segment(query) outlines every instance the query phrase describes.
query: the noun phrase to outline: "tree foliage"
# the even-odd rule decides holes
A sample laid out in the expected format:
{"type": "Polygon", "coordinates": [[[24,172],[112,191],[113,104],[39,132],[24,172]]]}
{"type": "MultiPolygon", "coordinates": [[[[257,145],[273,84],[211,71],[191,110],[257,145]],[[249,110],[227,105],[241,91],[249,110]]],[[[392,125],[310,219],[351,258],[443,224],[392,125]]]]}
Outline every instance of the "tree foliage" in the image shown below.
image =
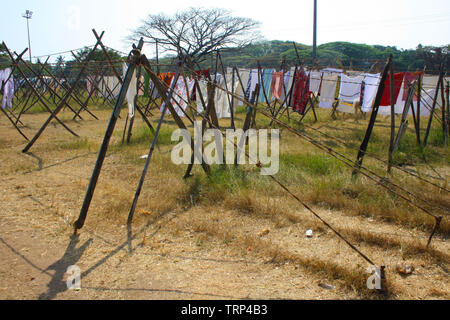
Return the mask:
{"type": "MultiPolygon", "coordinates": [[[[440,62],[444,61],[444,69],[450,68],[450,60],[448,55],[450,46],[440,47],[424,47],[419,45],[416,49],[401,50],[393,46],[386,46],[359,44],[344,42],[333,42],[320,45],[317,52],[319,66],[323,67],[327,66],[338,67],[337,57],[346,69],[352,67],[356,70],[363,70],[368,71],[375,62],[382,66],[391,53],[394,59],[395,70],[400,71],[410,71],[423,70],[425,66],[428,73],[438,73],[440,62]]],[[[263,67],[267,67],[276,68],[280,66],[282,60],[285,59],[287,66],[292,66],[298,63],[297,56],[292,42],[274,41],[265,41],[250,45],[244,48],[231,48],[221,51],[224,64],[228,66],[234,65],[240,67],[252,68],[257,66],[256,62],[258,59],[263,67]]],[[[309,66],[313,66],[312,53],[312,47],[301,44],[296,44],[301,62],[309,66]]],[[[211,67],[208,59],[201,65],[205,67],[211,67]]]]}
{"type": "Polygon", "coordinates": [[[142,37],[148,42],[153,43],[158,43],[165,52],[170,52],[180,55],[187,55],[198,61],[203,57],[216,50],[231,47],[242,47],[249,44],[259,36],[256,29],[260,23],[248,18],[236,17],[231,15],[230,11],[216,8],[211,9],[197,8],[191,8],[185,11],[179,12],[172,16],[168,16],[164,14],[149,15],[133,33],[129,39],[135,41],[142,37]]]}

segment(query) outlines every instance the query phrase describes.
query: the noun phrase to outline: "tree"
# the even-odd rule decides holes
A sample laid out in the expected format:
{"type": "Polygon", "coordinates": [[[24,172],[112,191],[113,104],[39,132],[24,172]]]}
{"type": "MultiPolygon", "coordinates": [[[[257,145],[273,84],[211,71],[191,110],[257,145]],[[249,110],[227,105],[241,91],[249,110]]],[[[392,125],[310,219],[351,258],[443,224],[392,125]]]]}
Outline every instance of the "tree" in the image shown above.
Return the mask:
{"type": "MultiPolygon", "coordinates": [[[[104,66],[106,70],[104,75],[109,76],[115,75],[109,66],[106,56],[102,49],[97,48],[92,54],[88,63],[88,66],[85,71],[85,74],[93,75],[102,72],[104,66]],[[102,62],[100,63],[94,63],[96,62],[102,62]]],[[[63,72],[66,76],[71,78],[76,77],[81,68],[81,64],[74,57],[73,59],[63,63],[63,72]]],[[[106,50],[114,66],[119,73],[121,73],[122,67],[120,61],[123,58],[115,50],[108,48],[106,50]]],[[[81,49],[74,53],[80,62],[85,62],[92,50],[92,48],[86,47],[81,49]]]]}
{"type": "Polygon", "coordinates": [[[9,55],[7,53],[5,48],[1,42],[0,45],[0,70],[4,68],[10,64],[11,62],[9,55]]]}
{"type": "Polygon", "coordinates": [[[179,12],[172,16],[168,16],[163,14],[149,15],[146,20],[142,21],[142,25],[135,30],[129,38],[132,42],[142,37],[145,41],[158,44],[167,52],[173,52],[180,56],[189,56],[195,61],[200,61],[201,58],[216,50],[233,46],[240,47],[247,45],[259,38],[259,34],[256,30],[260,23],[248,18],[233,17],[229,11],[224,9],[217,9],[191,8],[185,11],[179,12]]]}

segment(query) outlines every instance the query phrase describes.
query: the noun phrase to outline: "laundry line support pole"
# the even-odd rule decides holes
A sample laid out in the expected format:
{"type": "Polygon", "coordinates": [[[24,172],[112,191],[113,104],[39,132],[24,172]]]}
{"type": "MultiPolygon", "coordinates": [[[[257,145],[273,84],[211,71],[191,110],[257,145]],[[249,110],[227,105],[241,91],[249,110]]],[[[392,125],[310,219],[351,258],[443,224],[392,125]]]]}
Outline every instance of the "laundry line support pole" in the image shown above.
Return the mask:
{"type": "Polygon", "coordinates": [[[450,110],[449,93],[449,81],[447,81],[446,88],[446,113],[447,131],[447,135],[450,135],[450,128],[449,130],[450,122],[450,110]]]}
{"type": "MultiPolygon", "coordinates": [[[[50,108],[45,102],[42,97],[30,81],[25,75],[21,68],[19,66],[17,69],[24,78],[27,83],[30,87],[33,93],[38,99],[44,107],[51,115],[49,119],[51,120],[53,117],[67,130],[76,137],[79,136],[73,131],[61,120],[56,116],[57,110],[58,108],[53,111],[50,108]]],[[[21,56],[18,56],[15,60],[12,54],[4,43],[5,49],[10,56],[12,60],[17,65],[21,59],[24,64],[30,71],[34,72],[28,64],[23,60],[21,56]]],[[[24,153],[28,151],[27,147],[38,138],[35,136],[28,144],[26,148],[24,149],[24,153]]],[[[60,110],[64,106],[65,100],[61,101],[60,110]]],[[[48,123],[50,122],[48,119],[48,123]]],[[[49,102],[51,101],[46,101],[49,102]]]]}
{"type": "Polygon", "coordinates": [[[429,135],[431,128],[434,113],[436,105],[439,92],[439,87],[443,77],[443,65],[441,62],[440,69],[439,78],[436,87],[436,89],[433,101],[432,107],[431,107],[429,119],[425,135],[423,143],[423,147],[425,148],[427,144],[429,135]]]}
{"type": "Polygon", "coordinates": [[[138,45],[137,50],[134,50],[134,56],[128,67],[119,95],[112,112],[98,156],[86,193],[78,219],[74,225],[75,233],[83,227],[95,189],[107,151],[111,136],[112,136],[117,120],[120,115],[120,111],[123,103],[137,63],[140,58],[140,52],[143,46],[143,39],[141,38],[138,45]]]}
{"type": "Polygon", "coordinates": [[[446,120],[446,103],[444,85],[444,79],[443,76],[440,82],[441,94],[441,101],[442,99],[441,106],[442,122],[442,126],[444,141],[444,145],[447,146],[448,140],[448,124],[446,120]]]}
{"type": "MultiPolygon", "coordinates": [[[[174,89],[176,82],[175,84],[175,80],[170,89],[168,94],[163,99],[165,102],[160,119],[157,126],[154,137],[153,138],[152,143],[147,156],[146,162],[143,169],[135,194],[131,208],[128,216],[127,223],[129,225],[131,225],[134,214],[137,204],[145,179],[152,156],[155,147],[158,139],[160,129],[166,113],[167,113],[167,107],[171,102],[172,97],[174,89]]],[[[178,71],[174,79],[178,79],[180,71],[178,71]]]]}
{"type": "Polygon", "coordinates": [[[392,53],[388,59],[383,71],[382,75],[373,107],[371,115],[366,133],[362,143],[359,150],[353,172],[352,173],[353,179],[357,176],[361,168],[362,164],[373,129],[378,112],[378,111],[384,91],[385,87],[385,81],[387,77],[392,61],[392,53]]]}
{"type": "Polygon", "coordinates": [[[391,173],[392,163],[392,159],[394,150],[395,128],[395,104],[394,97],[395,99],[394,89],[395,91],[394,82],[394,67],[392,62],[390,65],[390,92],[391,112],[391,116],[390,141],[388,153],[388,160],[387,173],[389,174],[391,173]]]}
{"type": "MultiPolygon", "coordinates": [[[[50,123],[53,118],[60,112],[64,105],[67,99],[74,89],[74,88],[79,81],[83,73],[87,66],[87,61],[89,61],[96,49],[99,43],[98,40],[97,42],[90,53],[89,54],[86,60],[83,64],[82,68],[75,81],[73,85],[65,95],[63,99],[56,108],[51,115],[39,130],[29,143],[21,152],[26,153],[33,145],[43,132],[45,129],[50,123]]],[[[104,32],[103,31],[99,38],[102,38],[104,34],[104,32]]]]}

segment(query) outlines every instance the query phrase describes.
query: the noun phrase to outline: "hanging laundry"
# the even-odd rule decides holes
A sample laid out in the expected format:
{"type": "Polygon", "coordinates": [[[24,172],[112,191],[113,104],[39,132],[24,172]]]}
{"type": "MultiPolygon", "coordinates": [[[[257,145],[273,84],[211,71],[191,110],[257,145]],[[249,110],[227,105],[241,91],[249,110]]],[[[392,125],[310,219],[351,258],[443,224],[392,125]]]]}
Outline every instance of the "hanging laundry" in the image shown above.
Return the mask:
{"type": "Polygon", "coordinates": [[[340,74],[344,72],[343,71],[342,69],[332,68],[326,68],[322,69],[322,72],[327,73],[336,73],[340,74]]]}
{"type": "Polygon", "coordinates": [[[158,75],[159,79],[165,83],[167,91],[172,82],[173,78],[175,75],[176,74],[172,72],[168,72],[166,73],[162,73],[158,75]]]}
{"type": "MultiPolygon", "coordinates": [[[[406,72],[405,74],[403,87],[403,91],[402,100],[405,101],[407,97],[409,88],[409,86],[413,84],[414,81],[418,80],[421,75],[424,72],[406,72]]],[[[414,98],[415,101],[417,101],[417,95],[415,95],[414,98]]]]}
{"type": "Polygon", "coordinates": [[[341,112],[354,113],[354,105],[355,101],[359,101],[361,97],[361,90],[362,82],[364,78],[363,76],[350,77],[344,74],[341,74],[341,79],[339,93],[339,104],[337,110],[341,112]]]}
{"type": "Polygon", "coordinates": [[[297,69],[296,67],[291,67],[290,71],[289,72],[290,74],[288,84],[288,92],[291,91],[292,91],[293,87],[295,74],[297,69]]]}
{"type": "MultiPolygon", "coordinates": [[[[134,103],[135,97],[137,93],[137,86],[136,69],[135,69],[132,75],[126,95],[127,103],[128,101],[129,113],[129,117],[132,118],[134,117],[135,106],[134,103]]],[[[122,63],[123,75],[123,80],[125,80],[125,78],[127,71],[128,67],[126,63],[122,63]]]]}
{"type": "Polygon", "coordinates": [[[291,75],[291,71],[289,70],[285,73],[283,83],[284,81],[284,86],[283,90],[282,99],[283,100],[285,99],[286,95],[289,95],[289,84],[291,75]]]}
{"type": "MultiPolygon", "coordinates": [[[[209,70],[211,69],[206,69],[204,70],[200,70],[194,71],[194,75],[195,79],[199,80],[201,79],[205,79],[209,77],[209,70]]],[[[192,95],[192,100],[196,101],[197,99],[197,89],[194,85],[194,89],[192,95]]],[[[204,99],[207,99],[205,96],[204,99]]]]}
{"type": "Polygon", "coordinates": [[[432,89],[436,89],[437,84],[439,79],[439,76],[429,76],[425,75],[422,80],[422,85],[423,89],[428,90],[432,89]]]}
{"type": "MultiPolygon", "coordinates": [[[[385,86],[383,94],[381,101],[380,106],[390,106],[391,104],[391,100],[390,96],[391,92],[390,87],[391,82],[390,80],[391,76],[388,76],[385,81],[385,86]]],[[[395,73],[394,76],[394,101],[397,101],[398,96],[401,88],[404,76],[404,73],[395,73]]]]}
{"type": "Polygon", "coordinates": [[[217,80],[217,84],[221,88],[218,88],[216,88],[215,101],[215,105],[216,113],[218,118],[231,118],[231,108],[230,104],[231,100],[231,96],[229,96],[227,92],[221,89],[222,88],[225,89],[231,85],[232,71],[230,68],[225,76],[221,75],[217,80]]]}
{"type": "Polygon", "coordinates": [[[117,77],[113,76],[105,76],[107,77],[103,77],[101,84],[101,92],[104,97],[109,97],[111,93],[116,98],[120,91],[120,83],[117,77]]]}
{"type": "Polygon", "coordinates": [[[322,73],[318,71],[311,71],[310,74],[310,91],[316,95],[318,94],[320,88],[321,80],[322,73]]]}
{"type": "Polygon", "coordinates": [[[95,86],[97,79],[97,77],[95,76],[87,76],[86,79],[86,87],[88,94],[91,94],[91,91],[94,91],[93,95],[94,93],[95,95],[96,88],[95,90],[95,86]]]}
{"type": "Polygon", "coordinates": [[[277,99],[280,100],[282,96],[283,92],[284,82],[284,76],[283,72],[274,72],[272,76],[271,91],[272,96],[277,99]]]}
{"type": "Polygon", "coordinates": [[[265,96],[269,102],[271,101],[271,92],[270,88],[271,88],[272,75],[274,71],[273,69],[264,69],[262,74],[262,84],[260,80],[260,90],[258,98],[258,102],[264,103],[267,101],[266,100],[265,96]],[[264,94],[265,91],[265,95],[264,94]]]}
{"type": "MultiPolygon", "coordinates": [[[[174,88],[172,96],[171,103],[178,116],[184,117],[187,110],[189,99],[187,98],[192,96],[195,83],[194,79],[186,78],[186,83],[184,78],[180,76],[177,81],[174,88]]],[[[163,110],[164,102],[161,107],[161,113],[163,110]]],[[[175,77],[173,77],[171,81],[175,81],[175,77]]],[[[167,114],[171,114],[169,110],[167,110],[167,114]]],[[[172,86],[173,82],[169,85],[172,86]]]]}
{"type": "Polygon", "coordinates": [[[199,80],[198,81],[198,86],[196,86],[196,96],[197,112],[200,113],[204,111],[206,106],[204,105],[203,104],[201,99],[200,98],[200,94],[203,98],[206,105],[208,102],[207,82],[205,79],[201,79],[199,80]]]}
{"type": "Polygon", "coordinates": [[[249,79],[250,74],[250,70],[246,69],[238,69],[239,76],[241,81],[240,82],[238,77],[236,73],[235,76],[235,81],[234,92],[239,98],[239,99],[235,97],[234,100],[234,105],[235,107],[244,105],[245,93],[249,79]],[[241,82],[243,86],[244,86],[244,88],[241,86],[241,82]]]}
{"type": "Polygon", "coordinates": [[[259,82],[259,78],[258,69],[252,69],[249,75],[249,79],[247,85],[246,94],[246,100],[249,101],[252,96],[252,95],[256,88],[256,86],[259,82]]]}
{"type": "Polygon", "coordinates": [[[370,112],[378,91],[378,89],[380,78],[380,74],[364,74],[364,94],[362,102],[362,106],[361,108],[363,112],[370,112]]]}
{"type": "Polygon", "coordinates": [[[206,69],[202,70],[197,70],[193,72],[200,78],[208,79],[207,78],[209,77],[210,73],[210,69],[206,69]]]}
{"type": "Polygon", "coordinates": [[[296,72],[296,77],[293,89],[293,92],[291,104],[293,110],[303,115],[305,111],[308,101],[310,97],[309,84],[309,77],[302,68],[296,72]]]}
{"type": "Polygon", "coordinates": [[[197,108],[197,112],[199,113],[203,112],[205,108],[200,97],[201,95],[206,105],[208,101],[207,84],[207,79],[209,79],[210,75],[210,69],[204,69],[206,70],[201,70],[195,71],[195,75],[197,79],[198,85],[195,86],[193,94],[193,98],[196,102],[197,108]]]}
{"type": "Polygon", "coordinates": [[[327,72],[323,74],[322,80],[322,84],[320,92],[320,98],[319,107],[324,108],[332,108],[335,98],[335,91],[336,93],[338,74],[336,73],[329,73],[327,72]]]}
{"type": "MultiPolygon", "coordinates": [[[[426,90],[422,90],[421,95],[420,112],[420,116],[422,116],[429,117],[431,109],[432,109],[433,100],[436,92],[436,89],[430,89],[426,90]]],[[[417,116],[417,101],[416,101],[414,102],[413,103],[414,107],[414,111],[415,111],[417,116]]],[[[438,106],[436,103],[436,108],[438,108],[438,106]]]]}
{"type": "Polygon", "coordinates": [[[359,100],[361,96],[361,87],[364,76],[350,77],[344,74],[341,74],[341,83],[339,93],[339,100],[345,102],[352,104],[355,100],[359,100]]]}
{"type": "Polygon", "coordinates": [[[3,86],[3,88],[2,109],[5,109],[7,107],[12,108],[12,100],[14,96],[14,76],[13,76],[11,68],[7,68],[5,69],[0,71],[0,87],[3,86]]]}

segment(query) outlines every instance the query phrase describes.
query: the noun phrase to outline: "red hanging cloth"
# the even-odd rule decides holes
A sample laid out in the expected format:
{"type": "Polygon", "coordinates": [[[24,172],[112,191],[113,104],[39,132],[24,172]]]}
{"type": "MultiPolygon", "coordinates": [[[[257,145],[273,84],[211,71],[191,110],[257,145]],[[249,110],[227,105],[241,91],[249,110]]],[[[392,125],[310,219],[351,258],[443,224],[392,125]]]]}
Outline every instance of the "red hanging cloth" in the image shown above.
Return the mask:
{"type": "MultiPolygon", "coordinates": [[[[389,106],[391,105],[390,94],[391,93],[390,86],[390,76],[389,74],[385,81],[385,86],[383,94],[380,105],[383,106],[389,106]]],[[[403,81],[404,75],[404,73],[395,73],[394,76],[394,104],[396,103],[399,93],[403,81]]]]}
{"type": "MultiPolygon", "coordinates": [[[[414,81],[419,79],[419,78],[423,72],[407,72],[405,73],[404,84],[404,89],[402,99],[404,101],[406,101],[407,96],[409,87],[414,81]]],[[[417,101],[417,95],[414,96],[414,101],[417,101]]]]}
{"type": "Polygon", "coordinates": [[[302,68],[301,70],[297,72],[294,86],[293,91],[291,106],[292,106],[293,110],[303,115],[305,111],[311,93],[309,90],[309,85],[310,79],[309,74],[308,76],[302,68]]]}
{"type": "Polygon", "coordinates": [[[271,90],[272,96],[279,100],[280,100],[283,93],[284,81],[284,76],[283,72],[274,72],[272,77],[271,90]]]}

